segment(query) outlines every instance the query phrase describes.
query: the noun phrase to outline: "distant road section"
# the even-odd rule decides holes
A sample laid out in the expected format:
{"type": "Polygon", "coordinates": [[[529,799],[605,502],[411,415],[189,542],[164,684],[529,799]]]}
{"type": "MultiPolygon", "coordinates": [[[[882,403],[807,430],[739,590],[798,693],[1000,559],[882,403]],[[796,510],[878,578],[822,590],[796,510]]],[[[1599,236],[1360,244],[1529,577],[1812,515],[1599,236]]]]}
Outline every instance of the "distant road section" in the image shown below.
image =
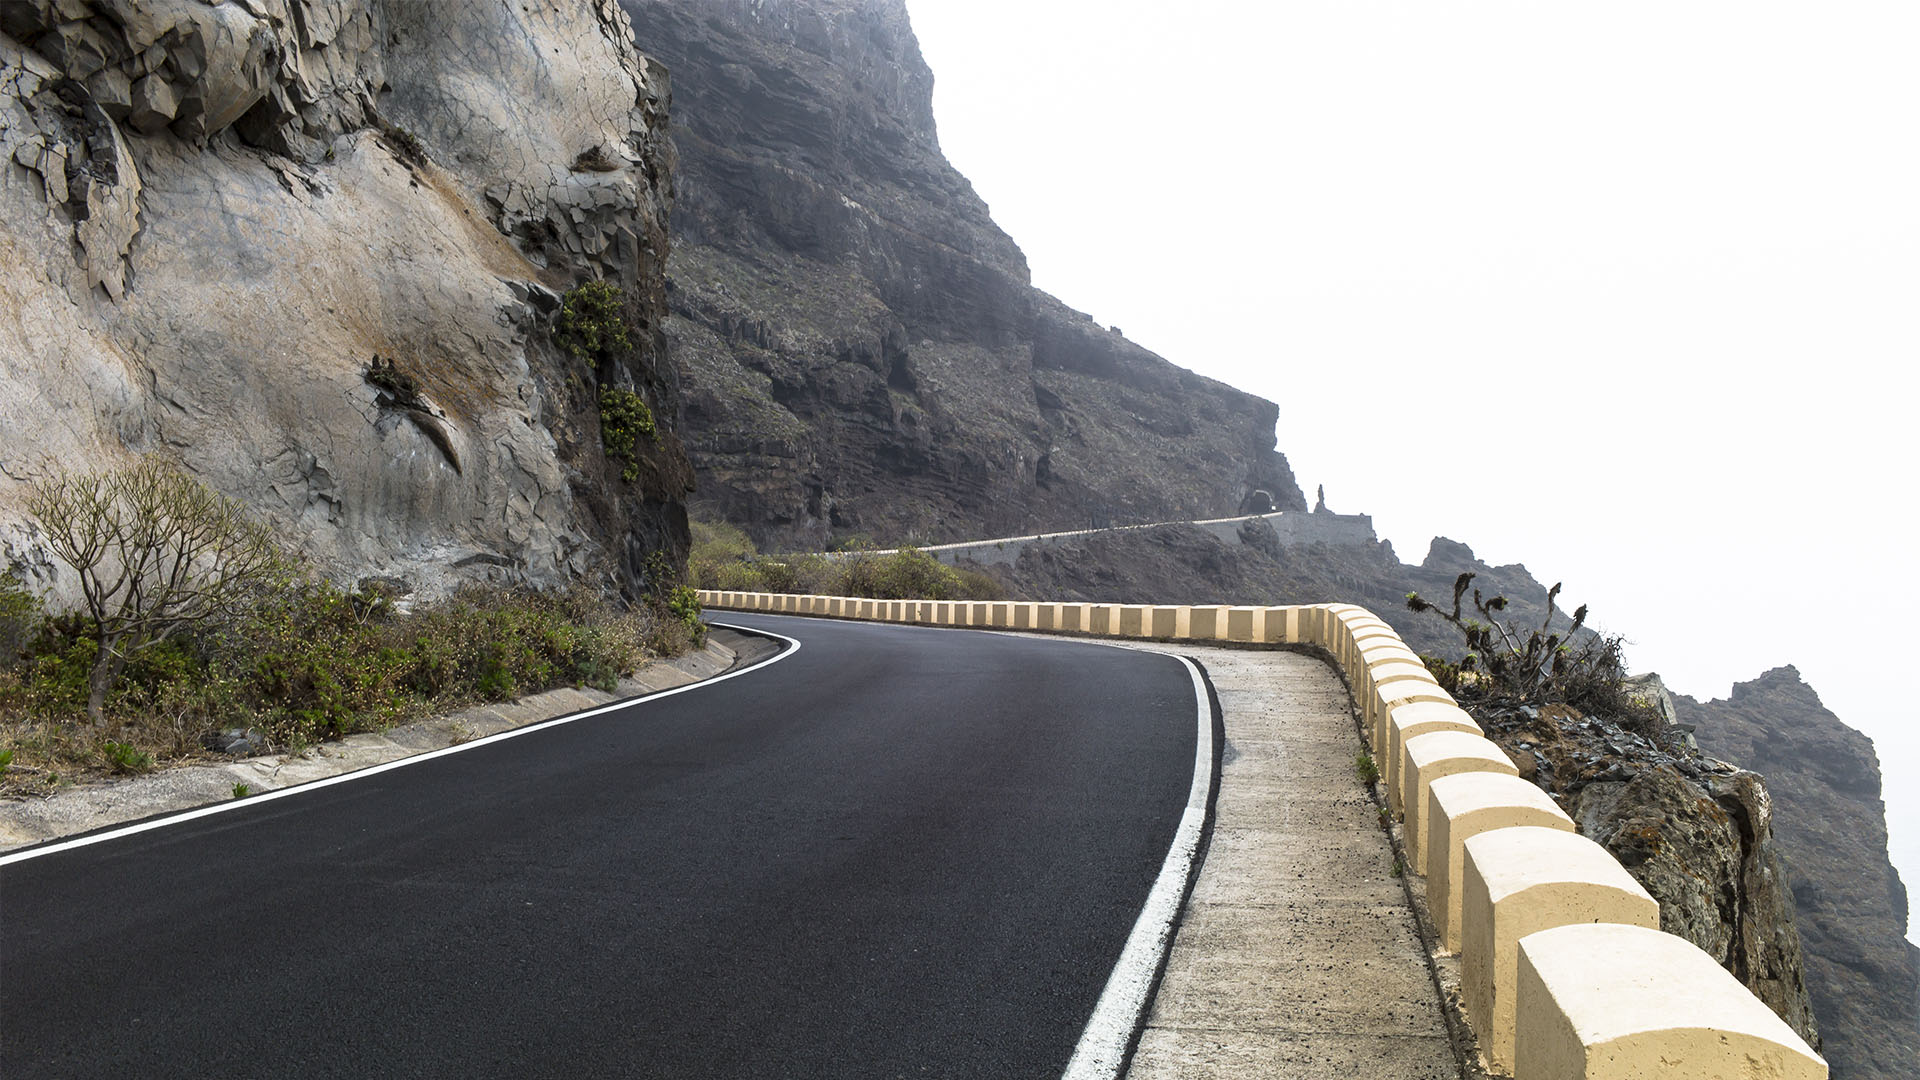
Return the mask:
{"type": "Polygon", "coordinates": [[[358,780],[68,850],[0,861],[0,1076],[23,1077],[1057,1077],[1070,1058],[1166,855],[1189,794],[1197,748],[1194,684],[1178,659],[1074,641],[733,614],[724,621],[773,629],[802,641],[799,652],[743,676],[358,780]]]}

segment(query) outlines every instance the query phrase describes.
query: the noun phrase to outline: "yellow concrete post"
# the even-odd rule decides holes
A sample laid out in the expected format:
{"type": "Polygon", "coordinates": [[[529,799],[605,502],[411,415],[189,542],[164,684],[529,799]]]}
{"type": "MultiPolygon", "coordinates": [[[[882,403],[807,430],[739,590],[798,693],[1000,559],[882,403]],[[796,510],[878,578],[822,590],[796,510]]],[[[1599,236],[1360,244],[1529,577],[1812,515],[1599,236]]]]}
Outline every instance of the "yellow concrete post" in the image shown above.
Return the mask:
{"type": "Polygon", "coordinates": [[[1100,635],[1114,635],[1118,633],[1119,623],[1118,606],[1109,604],[1089,605],[1087,629],[1089,633],[1100,635]]]}
{"type": "Polygon", "coordinates": [[[1531,826],[1575,831],[1574,823],[1548,794],[1521,777],[1489,772],[1466,772],[1434,779],[1429,786],[1427,819],[1429,832],[1426,873],[1429,908],[1446,952],[1458,952],[1461,946],[1461,892],[1465,840],[1469,837],[1500,828],[1531,826]]]}
{"type": "MultiPolygon", "coordinates": [[[[1518,949],[1520,939],[1538,931],[1576,923],[1619,923],[1658,929],[1659,906],[1603,847],[1575,833],[1547,827],[1519,826],[1479,833],[1463,845],[1462,932],[1462,1003],[1494,1068],[1511,1073],[1514,1064],[1518,949]]],[[[1609,959],[1594,955],[1588,962],[1603,966],[1609,959]]]]}
{"type": "Polygon", "coordinates": [[[1428,784],[1439,777],[1463,772],[1486,771],[1517,775],[1517,769],[1500,747],[1484,737],[1463,731],[1434,731],[1408,739],[1403,745],[1398,808],[1404,815],[1406,847],[1414,872],[1422,872],[1426,865],[1426,814],[1428,810],[1428,784]]]}
{"type": "Polygon", "coordinates": [[[1384,748],[1386,744],[1385,718],[1395,708],[1403,704],[1419,702],[1435,702],[1454,705],[1454,699],[1432,679],[1407,678],[1384,682],[1366,695],[1365,704],[1361,711],[1363,726],[1376,747],[1384,748]]]}
{"type": "Polygon", "coordinates": [[[1828,1066],[1805,1041],[1706,953],[1677,936],[1637,926],[1601,923],[1562,926],[1525,935],[1518,942],[1515,1076],[1583,1080],[1828,1080],[1828,1066]]]}
{"type": "Polygon", "coordinates": [[[1382,753],[1384,760],[1382,768],[1389,789],[1397,787],[1399,779],[1399,757],[1405,740],[1431,731],[1452,730],[1483,734],[1481,728],[1466,712],[1455,705],[1434,701],[1413,701],[1400,705],[1383,713],[1385,736],[1382,753]]]}
{"type": "Polygon", "coordinates": [[[1226,614],[1229,609],[1223,606],[1211,605],[1189,608],[1189,632],[1187,636],[1195,640],[1213,640],[1222,636],[1225,628],[1226,614]]]}
{"type": "Polygon", "coordinates": [[[1145,632],[1143,636],[1159,639],[1175,638],[1180,613],[1183,609],[1176,606],[1157,605],[1147,609],[1145,632]]]}

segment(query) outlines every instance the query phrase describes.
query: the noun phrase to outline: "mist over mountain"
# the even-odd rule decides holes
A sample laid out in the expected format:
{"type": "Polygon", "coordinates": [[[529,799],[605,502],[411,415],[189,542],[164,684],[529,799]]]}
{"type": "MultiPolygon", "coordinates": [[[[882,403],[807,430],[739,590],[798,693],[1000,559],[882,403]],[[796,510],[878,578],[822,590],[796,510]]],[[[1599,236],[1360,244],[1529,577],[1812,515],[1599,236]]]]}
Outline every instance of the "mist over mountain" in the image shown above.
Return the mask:
{"type": "Polygon", "coordinates": [[[741,524],[768,550],[814,547],[854,534],[935,541],[1115,522],[1171,520],[1232,514],[1255,489],[1285,509],[1306,506],[1285,459],[1273,449],[1277,406],[1169,363],[1030,286],[1026,260],[940,151],[932,120],[932,82],[901,3],[750,0],[623,0],[646,50],[671,69],[679,166],[667,334],[685,386],[688,447],[698,479],[694,510],[741,524]]]}
{"type": "MultiPolygon", "coordinates": [[[[645,49],[672,70],[679,165],[667,337],[687,393],[686,439],[699,482],[694,512],[741,525],[767,550],[806,549],[861,533],[883,543],[964,540],[1065,528],[1227,516],[1263,490],[1283,510],[1306,504],[1270,435],[1281,408],[1175,367],[1029,287],[1025,260],[968,183],[941,156],[931,110],[932,82],[900,0],[623,0],[645,49]]],[[[1866,1050],[1874,1030],[1920,1032],[1920,982],[1899,934],[1905,895],[1870,828],[1844,849],[1812,855],[1820,830],[1793,818],[1829,814],[1884,823],[1884,811],[1864,779],[1815,792],[1810,774],[1756,751],[1774,733],[1811,730],[1856,748],[1865,741],[1838,721],[1781,703],[1752,709],[1753,740],[1744,744],[1720,734],[1730,721],[1710,706],[1683,705],[1707,750],[1769,777],[1736,814],[1765,813],[1769,787],[1778,801],[1770,849],[1787,868],[1807,957],[1805,982],[1838,1078],[1913,1076],[1910,1053],[1896,1038],[1866,1050]],[[1866,882],[1845,905],[1820,901],[1817,885],[1842,874],[1866,882]]],[[[1149,602],[1357,602],[1377,611],[1419,648],[1442,655],[1458,646],[1445,626],[1404,610],[1407,590],[1443,597],[1456,574],[1469,569],[1531,616],[1546,592],[1525,566],[1486,567],[1465,545],[1438,539],[1420,565],[1403,564],[1385,543],[1281,545],[1254,531],[1237,542],[1175,527],[1034,547],[997,573],[1016,594],[1047,599],[1149,602]]],[[[1731,889],[1753,888],[1761,938],[1794,922],[1765,915],[1772,861],[1705,848],[1731,889]]],[[[1800,948],[1782,948],[1791,961],[1776,1008],[1793,1009],[1800,948]]],[[[1833,764],[1837,770],[1874,769],[1870,747],[1833,764]]],[[[1143,207],[1143,217],[1114,227],[1178,228],[1143,207]]],[[[1728,933],[1740,938],[1743,903],[1726,899],[1728,933]]],[[[1727,963],[1760,944],[1723,939],[1727,963]]],[[[1299,401],[1285,408],[1339,408],[1339,403],[1299,401]]],[[[1702,895],[1702,919],[1719,900],[1702,895]]]]}

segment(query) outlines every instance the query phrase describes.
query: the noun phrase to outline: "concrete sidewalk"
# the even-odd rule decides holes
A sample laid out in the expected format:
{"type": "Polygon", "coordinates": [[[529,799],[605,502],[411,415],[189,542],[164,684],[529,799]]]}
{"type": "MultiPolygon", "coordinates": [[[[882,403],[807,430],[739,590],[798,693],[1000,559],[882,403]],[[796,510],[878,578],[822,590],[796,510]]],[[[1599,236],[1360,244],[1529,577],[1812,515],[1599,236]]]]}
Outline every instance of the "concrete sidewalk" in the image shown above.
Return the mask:
{"type": "Polygon", "coordinates": [[[1211,648],[1184,643],[1141,647],[1192,656],[1204,665],[1221,699],[1226,737],[1214,833],[1129,1073],[1136,1080],[1209,1078],[1452,1080],[1462,1075],[1422,945],[1378,810],[1356,776],[1355,759],[1362,749],[1345,686],[1326,662],[1300,653],[1211,648]]]}

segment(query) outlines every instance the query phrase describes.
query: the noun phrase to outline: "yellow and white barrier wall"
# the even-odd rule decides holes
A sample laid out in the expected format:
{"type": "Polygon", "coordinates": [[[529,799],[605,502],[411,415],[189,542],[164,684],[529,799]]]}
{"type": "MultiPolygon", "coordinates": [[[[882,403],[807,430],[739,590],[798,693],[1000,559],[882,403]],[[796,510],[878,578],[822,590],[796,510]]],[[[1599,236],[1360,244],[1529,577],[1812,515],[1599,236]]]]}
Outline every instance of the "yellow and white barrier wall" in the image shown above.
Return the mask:
{"type": "Polygon", "coordinates": [[[1523,1080],[1813,1080],[1829,1076],[1826,1064],[1796,1033],[1708,955],[1684,939],[1659,931],[1657,905],[1607,851],[1575,833],[1572,821],[1543,791],[1516,776],[1512,760],[1456,705],[1388,624],[1363,608],[1345,604],[1266,607],[899,600],[701,591],[705,607],[921,624],[1225,644],[1311,646],[1326,651],[1344,674],[1394,812],[1402,816],[1410,869],[1425,876],[1435,929],[1444,949],[1460,953],[1467,1016],[1496,1071],[1523,1080]]]}

